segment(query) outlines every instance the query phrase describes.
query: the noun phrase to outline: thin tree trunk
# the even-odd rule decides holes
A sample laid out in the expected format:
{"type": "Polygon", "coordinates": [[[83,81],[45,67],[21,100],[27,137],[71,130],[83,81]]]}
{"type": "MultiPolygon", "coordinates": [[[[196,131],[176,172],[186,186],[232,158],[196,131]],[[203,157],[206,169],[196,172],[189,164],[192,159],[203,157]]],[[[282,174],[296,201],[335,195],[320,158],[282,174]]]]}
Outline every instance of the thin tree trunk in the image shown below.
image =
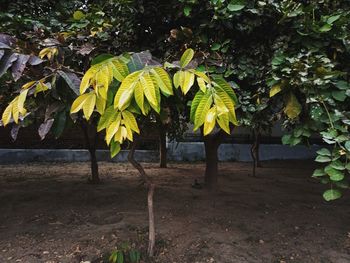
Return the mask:
{"type": "Polygon", "coordinates": [[[255,178],[256,174],[256,168],[261,167],[260,159],[259,155],[260,137],[261,136],[258,128],[255,128],[253,131],[253,143],[251,147],[251,154],[253,161],[253,175],[255,178]]]}
{"type": "Polygon", "coordinates": [[[160,168],[167,168],[167,156],[166,139],[166,131],[164,125],[163,126],[160,122],[159,127],[159,144],[160,162],[160,168]]]}
{"type": "Polygon", "coordinates": [[[86,146],[89,152],[90,156],[91,176],[89,179],[89,182],[96,184],[100,183],[98,164],[96,154],[96,145],[98,136],[95,127],[90,127],[90,125],[84,121],[83,122],[82,120],[81,125],[84,135],[86,146]]]}
{"type": "Polygon", "coordinates": [[[155,185],[152,181],[148,176],[140,163],[139,163],[135,160],[134,155],[137,146],[137,142],[138,141],[134,140],[129,151],[128,158],[129,162],[133,165],[133,167],[137,169],[141,178],[148,188],[147,203],[148,207],[149,225],[149,235],[148,254],[151,258],[154,254],[155,240],[155,225],[154,216],[153,197],[155,189],[155,185]]]}

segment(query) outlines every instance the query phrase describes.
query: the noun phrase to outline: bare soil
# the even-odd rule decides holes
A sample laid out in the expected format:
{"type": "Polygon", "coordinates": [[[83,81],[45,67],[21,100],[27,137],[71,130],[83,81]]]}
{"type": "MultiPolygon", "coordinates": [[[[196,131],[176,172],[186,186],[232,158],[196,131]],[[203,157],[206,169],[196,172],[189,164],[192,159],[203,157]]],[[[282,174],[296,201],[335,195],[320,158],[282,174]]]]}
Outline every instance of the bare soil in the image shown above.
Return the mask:
{"type": "Polygon", "coordinates": [[[197,178],[201,183],[205,164],[170,164],[168,169],[159,169],[156,164],[144,164],[147,172],[155,181],[157,185],[155,200],[157,235],[157,249],[155,258],[146,259],[144,252],[147,246],[147,226],[146,189],[140,185],[136,170],[126,164],[100,163],[102,184],[92,185],[85,182],[89,172],[89,163],[12,165],[0,166],[0,262],[50,263],[63,262],[103,262],[110,252],[126,243],[141,250],[143,254],[143,262],[180,263],[201,263],[212,262],[225,263],[286,262],[345,263],[350,262],[350,209],[348,192],[341,200],[329,203],[322,200],[322,192],[327,187],[310,178],[315,164],[311,161],[276,161],[263,163],[263,168],[258,169],[257,177],[251,177],[251,163],[221,163],[220,168],[219,190],[210,193],[203,189],[196,189],[190,186],[197,178]]]}

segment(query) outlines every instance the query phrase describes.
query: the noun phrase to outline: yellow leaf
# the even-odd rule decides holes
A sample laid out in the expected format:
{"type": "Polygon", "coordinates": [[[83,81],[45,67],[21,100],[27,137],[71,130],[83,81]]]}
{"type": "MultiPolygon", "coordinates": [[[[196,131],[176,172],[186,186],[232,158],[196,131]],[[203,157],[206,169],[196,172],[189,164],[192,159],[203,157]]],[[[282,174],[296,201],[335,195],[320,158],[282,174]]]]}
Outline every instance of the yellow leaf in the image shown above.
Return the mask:
{"type": "Polygon", "coordinates": [[[36,82],[37,81],[31,81],[27,83],[22,86],[22,89],[27,89],[34,85],[36,82]]]}
{"type": "Polygon", "coordinates": [[[276,84],[272,86],[269,93],[269,96],[272,97],[274,96],[282,90],[281,84],[276,84]]]}
{"type": "Polygon", "coordinates": [[[5,126],[9,123],[11,119],[12,111],[13,104],[11,102],[6,108],[3,113],[2,116],[2,121],[4,126],[5,126]]]}
{"type": "Polygon", "coordinates": [[[50,51],[50,48],[46,48],[42,49],[39,53],[39,57],[42,58],[46,56],[50,51]]]}
{"type": "Polygon", "coordinates": [[[19,114],[20,112],[23,116],[24,112],[24,102],[25,102],[28,91],[28,89],[27,89],[23,91],[22,91],[18,97],[18,106],[19,114]]]}
{"type": "Polygon", "coordinates": [[[127,76],[122,82],[118,90],[114,99],[114,108],[118,108],[120,109],[125,108],[125,107],[129,101],[128,100],[132,98],[132,94],[139,80],[139,78],[142,73],[142,71],[136,71],[127,76]],[[123,98],[120,97],[124,96],[123,97],[123,98]],[[123,107],[118,107],[121,106],[123,107]]]}
{"type": "Polygon", "coordinates": [[[133,141],[133,133],[130,127],[126,126],[125,126],[127,133],[126,132],[126,137],[129,141],[133,141]]]}
{"type": "Polygon", "coordinates": [[[82,109],[83,106],[86,100],[89,96],[89,94],[84,94],[82,95],[75,99],[75,100],[72,105],[71,109],[71,113],[75,113],[82,109]]]}
{"type": "Polygon", "coordinates": [[[208,111],[205,118],[203,132],[204,136],[208,135],[214,128],[215,126],[216,120],[216,116],[217,112],[216,111],[216,107],[214,106],[208,111]]]}
{"type": "Polygon", "coordinates": [[[89,94],[88,92],[88,96],[83,105],[83,112],[86,119],[89,120],[94,110],[96,103],[96,94],[94,92],[90,92],[89,94]]]}
{"type": "Polygon", "coordinates": [[[85,92],[89,87],[91,83],[91,79],[95,76],[96,70],[96,68],[95,67],[91,67],[84,75],[80,84],[80,94],[86,93],[85,92]]]}
{"type": "Polygon", "coordinates": [[[12,107],[12,113],[13,119],[16,124],[18,124],[19,115],[18,102],[18,97],[16,97],[12,102],[13,106],[12,107]]]}
{"type": "Polygon", "coordinates": [[[293,119],[297,117],[301,112],[302,107],[300,103],[298,101],[295,95],[291,92],[290,92],[287,97],[286,108],[285,106],[284,113],[289,117],[287,118],[293,119]]]}
{"type": "Polygon", "coordinates": [[[115,135],[118,131],[120,126],[120,115],[119,117],[116,121],[112,122],[110,126],[107,128],[106,133],[106,139],[107,145],[109,145],[111,140],[115,135]]]}
{"type": "Polygon", "coordinates": [[[194,74],[188,71],[183,71],[185,72],[182,72],[183,77],[182,78],[182,82],[183,80],[181,87],[183,93],[185,96],[193,85],[194,83],[194,74]]]}
{"type": "Polygon", "coordinates": [[[181,72],[183,71],[178,71],[174,74],[173,79],[173,81],[175,88],[178,88],[182,82],[182,79],[181,79],[183,75],[182,74],[181,72]]]}
{"type": "Polygon", "coordinates": [[[144,90],[145,97],[146,97],[153,109],[159,107],[159,103],[156,92],[156,88],[154,85],[149,73],[144,73],[140,79],[141,85],[143,86],[144,90]]]}

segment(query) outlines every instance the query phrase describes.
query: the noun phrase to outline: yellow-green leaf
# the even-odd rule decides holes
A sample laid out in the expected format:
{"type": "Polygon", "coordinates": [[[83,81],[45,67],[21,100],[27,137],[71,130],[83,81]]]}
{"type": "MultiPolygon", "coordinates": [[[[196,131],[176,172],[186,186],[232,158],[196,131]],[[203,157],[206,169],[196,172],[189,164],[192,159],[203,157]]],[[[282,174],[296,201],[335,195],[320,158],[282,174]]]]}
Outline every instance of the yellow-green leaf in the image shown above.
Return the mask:
{"type": "Polygon", "coordinates": [[[146,115],[146,113],[144,105],[144,94],[142,85],[138,82],[135,87],[135,88],[134,94],[135,100],[138,106],[141,110],[144,115],[146,115]]]}
{"type": "Polygon", "coordinates": [[[159,67],[156,67],[151,70],[152,76],[154,76],[156,81],[156,83],[164,95],[167,96],[173,95],[172,85],[171,80],[167,72],[163,69],[159,67]]]}
{"type": "Polygon", "coordinates": [[[204,95],[205,94],[201,91],[198,91],[195,96],[191,103],[190,116],[190,121],[193,122],[194,122],[195,114],[198,106],[204,95]]]}
{"type": "MultiPolygon", "coordinates": [[[[229,112],[229,111],[222,99],[216,94],[214,96],[214,104],[215,104],[217,108],[217,112],[218,116],[222,116],[220,115],[225,114],[229,112]]],[[[233,108],[233,105],[232,106],[233,108]]]]}
{"type": "Polygon", "coordinates": [[[173,81],[175,88],[178,88],[180,85],[182,81],[181,77],[184,76],[180,73],[183,71],[177,71],[174,75],[173,77],[173,81]]]}
{"type": "Polygon", "coordinates": [[[206,83],[210,83],[210,80],[208,76],[203,72],[196,70],[194,70],[193,73],[198,77],[203,79],[206,83]]]}
{"type": "Polygon", "coordinates": [[[199,77],[197,77],[197,82],[199,87],[201,91],[205,93],[206,91],[206,83],[204,79],[199,77]]]}
{"type": "Polygon", "coordinates": [[[187,66],[193,58],[194,54],[194,53],[193,49],[187,49],[183,54],[180,60],[180,66],[183,68],[187,66]]]}
{"type": "Polygon", "coordinates": [[[225,131],[228,134],[230,134],[229,119],[229,117],[227,113],[225,114],[223,114],[219,116],[218,115],[217,122],[221,129],[225,131]]]}
{"type": "Polygon", "coordinates": [[[85,15],[82,11],[78,10],[73,13],[73,18],[76,20],[80,20],[84,18],[85,16],[85,15]]]}
{"type": "Polygon", "coordinates": [[[96,106],[97,112],[101,115],[103,115],[104,112],[106,107],[106,102],[107,102],[102,96],[98,96],[96,99],[96,106]]]}
{"type": "Polygon", "coordinates": [[[124,122],[128,128],[129,126],[131,130],[137,132],[135,133],[140,133],[136,120],[134,116],[131,112],[127,111],[123,111],[122,114],[124,121],[124,122]]]}
{"type": "Polygon", "coordinates": [[[211,107],[213,101],[212,96],[208,91],[202,98],[201,101],[200,101],[195,113],[194,124],[194,131],[198,129],[204,123],[206,115],[211,107]]]}

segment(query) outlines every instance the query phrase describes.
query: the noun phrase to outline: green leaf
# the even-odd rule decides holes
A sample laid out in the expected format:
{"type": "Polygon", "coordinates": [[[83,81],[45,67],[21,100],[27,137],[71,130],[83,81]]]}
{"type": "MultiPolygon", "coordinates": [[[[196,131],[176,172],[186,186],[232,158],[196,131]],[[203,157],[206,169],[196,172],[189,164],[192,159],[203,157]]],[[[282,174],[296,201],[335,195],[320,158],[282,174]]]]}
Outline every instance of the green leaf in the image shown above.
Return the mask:
{"type": "Polygon", "coordinates": [[[326,24],[324,25],[320,28],[319,29],[320,32],[327,32],[331,30],[332,29],[332,25],[330,24],[326,24]]]}
{"type": "Polygon", "coordinates": [[[124,263],[124,255],[122,251],[118,251],[118,254],[117,263],[124,263]]]}
{"type": "Polygon", "coordinates": [[[110,54],[101,54],[97,56],[91,61],[91,65],[95,65],[100,63],[106,60],[113,58],[114,56],[110,54]]]}
{"type": "Polygon", "coordinates": [[[342,80],[340,81],[339,81],[336,83],[335,84],[336,87],[342,90],[345,90],[350,89],[350,84],[347,82],[342,80]]]}
{"type": "Polygon", "coordinates": [[[140,259],[141,259],[141,255],[140,252],[134,249],[131,249],[129,253],[129,255],[131,263],[139,263],[140,259]]]}
{"type": "Polygon", "coordinates": [[[116,120],[117,114],[117,112],[112,105],[105,110],[103,115],[101,116],[99,121],[98,124],[97,131],[99,132],[108,127],[109,127],[112,122],[116,120]]]}
{"type": "Polygon", "coordinates": [[[331,156],[331,152],[326,148],[323,148],[317,151],[318,156],[319,155],[326,156],[331,156]]]}
{"type": "Polygon", "coordinates": [[[183,68],[187,66],[193,58],[194,54],[194,50],[192,49],[187,49],[183,54],[180,60],[180,67],[183,68]]]}
{"type": "Polygon", "coordinates": [[[65,128],[67,118],[66,117],[66,112],[64,111],[60,111],[62,112],[58,112],[54,118],[54,122],[52,126],[51,130],[55,137],[56,138],[60,137],[62,134],[65,128]]]}
{"type": "Polygon", "coordinates": [[[348,163],[345,167],[350,173],[350,163],[348,163]]]}
{"type": "Polygon", "coordinates": [[[218,43],[213,43],[211,47],[211,48],[212,51],[216,51],[220,49],[221,47],[222,46],[218,43]]]}
{"type": "Polygon", "coordinates": [[[336,15],[332,16],[327,19],[327,23],[330,24],[332,24],[340,18],[340,15],[336,15]]]}
{"type": "Polygon", "coordinates": [[[333,168],[329,165],[327,166],[326,166],[324,170],[325,170],[325,172],[329,175],[331,180],[334,181],[340,181],[344,179],[344,173],[338,170],[333,168]]]}
{"type": "Polygon", "coordinates": [[[245,3],[244,2],[246,1],[240,0],[233,0],[229,3],[227,7],[229,11],[233,12],[241,10],[245,7],[245,3]]]}
{"type": "Polygon", "coordinates": [[[323,194],[323,198],[327,201],[332,201],[340,198],[342,195],[340,191],[336,189],[328,189],[330,190],[326,190],[323,194]]]}
{"type": "Polygon", "coordinates": [[[350,152],[350,141],[347,141],[344,146],[346,147],[344,148],[348,149],[346,150],[350,152]]]}
{"type": "Polygon", "coordinates": [[[312,177],[321,177],[327,174],[325,172],[323,169],[316,169],[313,173],[312,177]]]}
{"type": "Polygon", "coordinates": [[[332,97],[336,100],[343,102],[347,97],[346,92],[344,91],[333,91],[332,93],[332,97]]]}
{"type": "Polygon", "coordinates": [[[283,134],[282,140],[282,144],[285,145],[289,145],[291,141],[292,135],[288,134],[284,135],[283,134]]]}
{"type": "Polygon", "coordinates": [[[120,143],[116,142],[112,140],[110,146],[110,150],[111,158],[113,158],[120,152],[121,148],[120,143]]]}
{"type": "Polygon", "coordinates": [[[184,11],[185,16],[189,16],[192,9],[190,6],[185,6],[184,11]]]}
{"type": "Polygon", "coordinates": [[[327,156],[317,156],[315,160],[317,162],[323,163],[328,162],[332,161],[331,160],[331,158],[327,156]]]}
{"type": "Polygon", "coordinates": [[[330,165],[332,168],[339,170],[345,170],[345,165],[339,160],[335,160],[331,162],[330,165]]]}

